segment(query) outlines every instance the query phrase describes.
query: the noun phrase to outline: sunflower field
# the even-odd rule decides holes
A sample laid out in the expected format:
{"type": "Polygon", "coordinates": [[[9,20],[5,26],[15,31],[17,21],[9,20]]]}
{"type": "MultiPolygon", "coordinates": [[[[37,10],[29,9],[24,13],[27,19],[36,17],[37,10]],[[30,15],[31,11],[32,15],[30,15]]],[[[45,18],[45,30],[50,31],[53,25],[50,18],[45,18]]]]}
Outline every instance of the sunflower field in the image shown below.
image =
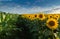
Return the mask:
{"type": "Polygon", "coordinates": [[[3,12],[0,12],[0,39],[60,39],[60,14],[46,14],[42,13],[38,14],[11,14],[3,12]]]}

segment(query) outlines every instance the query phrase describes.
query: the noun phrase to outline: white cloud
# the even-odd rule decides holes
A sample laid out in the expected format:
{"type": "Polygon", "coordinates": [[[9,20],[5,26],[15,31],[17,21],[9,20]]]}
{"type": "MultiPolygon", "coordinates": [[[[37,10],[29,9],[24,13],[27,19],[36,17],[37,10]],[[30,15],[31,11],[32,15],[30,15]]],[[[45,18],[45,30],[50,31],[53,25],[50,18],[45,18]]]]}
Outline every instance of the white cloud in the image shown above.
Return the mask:
{"type": "Polygon", "coordinates": [[[46,13],[53,14],[60,14],[60,6],[55,6],[50,10],[45,11],[46,13]]]}
{"type": "Polygon", "coordinates": [[[18,5],[19,6],[12,7],[4,6],[0,7],[0,11],[8,12],[13,13],[23,14],[26,13],[35,13],[45,11],[50,10],[48,8],[36,7],[38,6],[28,8],[22,7],[18,5]]]}
{"type": "Polygon", "coordinates": [[[0,11],[12,13],[22,14],[26,14],[27,12],[27,14],[34,13],[42,12],[47,13],[53,13],[51,14],[55,13],[53,14],[60,13],[60,6],[47,7],[46,8],[42,7],[35,6],[33,7],[28,8],[22,7],[18,5],[14,7],[2,6],[0,7],[0,11]]]}

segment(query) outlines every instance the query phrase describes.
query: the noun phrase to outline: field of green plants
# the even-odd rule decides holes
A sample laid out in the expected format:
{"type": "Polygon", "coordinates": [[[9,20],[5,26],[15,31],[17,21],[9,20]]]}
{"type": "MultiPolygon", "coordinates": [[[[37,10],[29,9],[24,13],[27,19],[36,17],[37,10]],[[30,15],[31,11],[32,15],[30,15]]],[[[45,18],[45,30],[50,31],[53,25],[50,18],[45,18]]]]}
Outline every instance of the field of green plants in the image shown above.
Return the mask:
{"type": "MultiPolygon", "coordinates": [[[[31,20],[24,17],[23,18],[21,13],[20,15],[18,14],[11,14],[3,12],[0,12],[0,39],[59,39],[60,35],[60,27],[59,27],[56,29],[52,30],[47,27],[46,24],[47,19],[46,19],[42,21],[38,19],[31,20]]],[[[55,27],[54,26],[54,28],[55,28],[55,27]]]]}

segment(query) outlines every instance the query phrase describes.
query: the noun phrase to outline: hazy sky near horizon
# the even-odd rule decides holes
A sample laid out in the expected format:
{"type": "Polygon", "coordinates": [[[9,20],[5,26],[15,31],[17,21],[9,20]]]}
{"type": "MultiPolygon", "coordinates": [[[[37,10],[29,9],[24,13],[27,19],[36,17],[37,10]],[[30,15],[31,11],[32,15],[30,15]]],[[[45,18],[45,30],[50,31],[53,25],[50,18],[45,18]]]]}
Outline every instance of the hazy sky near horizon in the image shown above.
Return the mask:
{"type": "Polygon", "coordinates": [[[60,11],[60,0],[0,0],[0,11],[13,13],[17,13],[21,14],[26,13],[32,13],[43,12],[47,13],[46,12],[52,13],[50,12],[55,12],[55,11],[59,13],[60,11]]]}

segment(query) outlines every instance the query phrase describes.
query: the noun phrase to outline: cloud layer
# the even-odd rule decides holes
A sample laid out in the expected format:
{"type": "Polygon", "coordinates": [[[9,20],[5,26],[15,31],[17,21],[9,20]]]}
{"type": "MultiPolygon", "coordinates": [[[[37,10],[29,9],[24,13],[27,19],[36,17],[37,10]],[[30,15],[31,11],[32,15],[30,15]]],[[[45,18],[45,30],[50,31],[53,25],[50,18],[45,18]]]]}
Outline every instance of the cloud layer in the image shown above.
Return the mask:
{"type": "Polygon", "coordinates": [[[33,13],[31,14],[42,12],[50,14],[49,13],[55,14],[58,13],[60,14],[60,6],[56,6],[48,7],[43,8],[45,7],[40,7],[36,6],[27,8],[23,7],[22,7],[19,5],[12,7],[4,6],[0,6],[0,11],[6,12],[9,13],[7,12],[11,13],[24,14],[30,14],[33,13]]]}
{"type": "Polygon", "coordinates": [[[60,6],[56,6],[52,7],[52,8],[53,9],[45,11],[46,13],[53,14],[60,14],[60,6]]]}
{"type": "Polygon", "coordinates": [[[51,9],[39,7],[37,6],[28,8],[22,7],[18,5],[19,6],[12,7],[4,6],[0,7],[0,11],[6,12],[15,13],[21,14],[28,13],[28,14],[33,13],[41,12],[46,11],[51,9]]]}

